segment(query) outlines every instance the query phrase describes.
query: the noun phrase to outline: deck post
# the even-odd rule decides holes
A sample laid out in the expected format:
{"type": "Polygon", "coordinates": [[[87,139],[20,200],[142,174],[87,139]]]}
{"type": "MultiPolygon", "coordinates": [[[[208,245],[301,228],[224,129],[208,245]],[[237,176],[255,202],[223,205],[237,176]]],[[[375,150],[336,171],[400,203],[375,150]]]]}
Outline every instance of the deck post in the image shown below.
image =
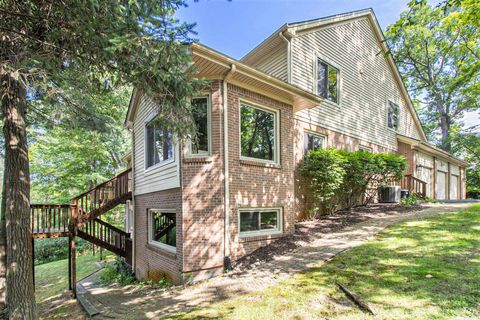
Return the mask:
{"type": "Polygon", "coordinates": [[[72,258],[71,262],[72,282],[72,289],[73,297],[76,298],[76,242],[75,235],[72,235],[72,240],[71,245],[72,243],[71,249],[72,253],[71,254],[72,258]]]}
{"type": "Polygon", "coordinates": [[[32,237],[32,268],[33,284],[34,292],[35,290],[35,250],[34,246],[35,244],[35,240],[33,236],[32,237]]]}
{"type": "Polygon", "coordinates": [[[69,290],[72,290],[72,250],[72,238],[70,233],[68,237],[69,238],[68,245],[68,282],[69,290]]]}

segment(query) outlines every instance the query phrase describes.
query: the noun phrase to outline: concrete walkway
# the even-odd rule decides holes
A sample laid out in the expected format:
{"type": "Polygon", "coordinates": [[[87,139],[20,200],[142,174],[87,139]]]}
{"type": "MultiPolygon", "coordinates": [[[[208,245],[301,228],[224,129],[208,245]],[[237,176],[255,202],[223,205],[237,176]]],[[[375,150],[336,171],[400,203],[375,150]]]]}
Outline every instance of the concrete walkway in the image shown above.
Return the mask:
{"type": "Polygon", "coordinates": [[[388,226],[405,221],[429,217],[440,214],[459,210],[470,206],[470,203],[455,203],[453,204],[434,205],[422,211],[384,215],[379,215],[366,221],[348,226],[339,231],[326,234],[320,234],[318,239],[285,255],[280,256],[267,263],[260,264],[252,269],[241,272],[235,272],[188,287],[181,287],[154,290],[137,286],[118,287],[114,286],[103,287],[97,284],[97,273],[85,279],[77,285],[78,289],[95,309],[100,313],[94,319],[156,319],[169,314],[186,311],[230,298],[238,295],[265,289],[299,272],[319,266],[344,250],[350,249],[363,243],[388,226]]]}

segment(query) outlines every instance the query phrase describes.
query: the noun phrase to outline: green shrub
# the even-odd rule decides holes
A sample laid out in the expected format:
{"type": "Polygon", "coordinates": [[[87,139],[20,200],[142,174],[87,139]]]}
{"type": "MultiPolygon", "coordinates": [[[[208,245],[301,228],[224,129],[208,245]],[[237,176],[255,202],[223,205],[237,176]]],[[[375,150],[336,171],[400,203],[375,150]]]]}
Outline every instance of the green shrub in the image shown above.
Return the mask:
{"type": "Polygon", "coordinates": [[[407,197],[403,199],[402,198],[400,204],[406,207],[411,207],[416,206],[420,203],[420,199],[416,196],[411,194],[407,197]]]}
{"type": "MultiPolygon", "coordinates": [[[[68,237],[62,237],[59,238],[36,239],[34,245],[35,265],[37,265],[68,258],[68,237]]],[[[88,242],[80,238],[77,238],[76,246],[78,254],[82,254],[87,251],[91,249],[91,244],[88,242]]]]}
{"type": "Polygon", "coordinates": [[[312,212],[317,215],[319,211],[327,214],[333,212],[339,207],[349,209],[359,204],[366,205],[374,199],[379,186],[401,179],[406,169],[407,164],[404,157],[388,153],[381,153],[375,154],[364,151],[349,152],[344,150],[325,149],[311,151],[306,154],[300,166],[300,172],[308,181],[314,197],[312,212]]]}
{"type": "Polygon", "coordinates": [[[345,163],[346,161],[343,155],[336,149],[327,148],[308,152],[300,165],[300,173],[307,178],[315,200],[316,208],[313,209],[313,217],[317,214],[319,210],[328,213],[335,211],[336,207],[336,201],[331,201],[342,184],[345,173],[345,163]]]}
{"type": "Polygon", "coordinates": [[[126,285],[135,283],[136,279],[132,270],[131,267],[122,262],[120,258],[116,257],[115,261],[111,264],[106,265],[103,272],[99,276],[102,283],[107,285],[113,283],[117,283],[121,285],[126,285]]]}

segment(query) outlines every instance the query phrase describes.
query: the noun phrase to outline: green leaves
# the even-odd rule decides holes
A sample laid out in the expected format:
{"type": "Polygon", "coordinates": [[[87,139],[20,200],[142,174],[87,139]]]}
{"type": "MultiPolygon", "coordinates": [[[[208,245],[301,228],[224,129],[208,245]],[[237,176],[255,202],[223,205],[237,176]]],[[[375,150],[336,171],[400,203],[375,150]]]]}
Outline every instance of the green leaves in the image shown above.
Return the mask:
{"type": "Polygon", "coordinates": [[[480,106],[478,97],[480,93],[478,82],[480,75],[479,59],[480,53],[480,19],[479,12],[480,6],[476,0],[457,1],[460,7],[453,5],[454,1],[446,1],[447,11],[444,6],[433,7],[425,1],[410,1],[408,10],[402,13],[400,19],[394,24],[388,27],[386,33],[391,51],[404,78],[408,90],[419,108],[419,113],[424,123],[427,133],[432,141],[438,142],[445,150],[450,151],[451,147],[449,136],[451,126],[459,120],[465,111],[477,110],[480,106]],[[437,141],[440,130],[441,140],[437,141]]]}
{"type": "Polygon", "coordinates": [[[375,195],[377,187],[402,178],[407,166],[406,160],[402,156],[386,153],[375,154],[364,151],[351,152],[343,150],[329,149],[309,151],[305,156],[300,166],[300,173],[308,179],[310,189],[316,201],[314,210],[315,214],[319,212],[330,213],[339,208],[350,208],[359,204],[365,204],[371,201],[375,195]]]}

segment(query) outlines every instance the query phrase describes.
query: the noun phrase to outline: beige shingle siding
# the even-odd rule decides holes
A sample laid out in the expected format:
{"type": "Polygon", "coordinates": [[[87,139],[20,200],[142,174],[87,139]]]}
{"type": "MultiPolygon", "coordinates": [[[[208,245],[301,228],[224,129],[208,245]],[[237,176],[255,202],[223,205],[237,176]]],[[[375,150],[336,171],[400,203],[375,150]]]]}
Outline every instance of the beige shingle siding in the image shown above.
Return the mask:
{"type": "Polygon", "coordinates": [[[174,161],[167,164],[158,166],[145,170],[145,125],[147,120],[156,112],[157,108],[153,101],[143,96],[140,101],[134,119],[133,129],[134,133],[134,162],[135,168],[134,172],[135,176],[135,194],[138,195],[178,187],[180,186],[179,175],[179,166],[178,164],[179,154],[177,145],[174,152],[174,161]]]}
{"type": "Polygon", "coordinates": [[[252,66],[255,68],[273,76],[284,81],[287,81],[287,50],[285,46],[283,46],[252,66]]]}
{"type": "Polygon", "coordinates": [[[383,54],[369,21],[365,18],[358,19],[312,31],[299,34],[292,39],[292,83],[306,90],[315,92],[314,73],[317,53],[326,60],[331,62],[340,68],[341,87],[340,92],[340,105],[334,105],[326,102],[319,106],[310,110],[305,110],[297,114],[298,118],[326,128],[334,130],[390,148],[396,149],[396,133],[387,128],[387,101],[391,100],[400,106],[400,125],[398,133],[415,138],[419,138],[413,119],[391,70],[383,54]]]}

